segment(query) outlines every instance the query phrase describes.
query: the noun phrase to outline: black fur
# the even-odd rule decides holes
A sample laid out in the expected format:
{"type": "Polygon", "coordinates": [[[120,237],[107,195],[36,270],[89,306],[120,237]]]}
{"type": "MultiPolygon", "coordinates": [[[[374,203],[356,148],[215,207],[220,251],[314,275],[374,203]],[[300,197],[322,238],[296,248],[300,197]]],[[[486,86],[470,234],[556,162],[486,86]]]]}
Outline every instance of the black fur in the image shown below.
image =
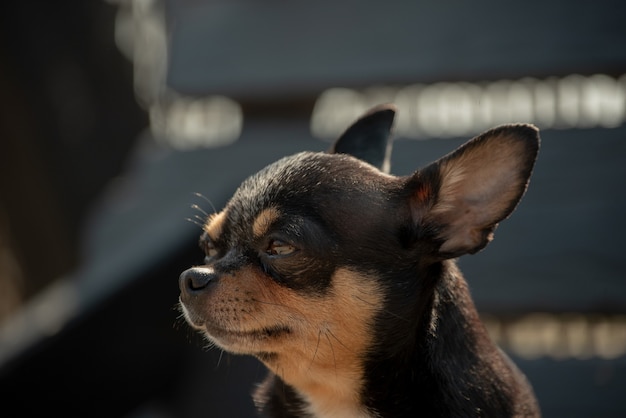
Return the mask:
{"type": "MultiPolygon", "coordinates": [[[[539,417],[539,409],[529,383],[511,361],[492,343],[477,314],[466,283],[453,258],[480,250],[491,240],[496,224],[511,214],[524,192],[537,154],[539,139],[535,128],[525,125],[509,125],[492,130],[411,176],[399,178],[380,172],[389,164],[387,142],[395,109],[389,105],[372,110],[348,129],[328,153],[305,152],[279,160],[243,182],[227,205],[216,237],[202,236],[201,246],[215,248],[218,255],[206,261],[208,266],[189,269],[180,276],[181,302],[188,319],[198,327],[212,320],[204,317],[204,302],[220,279],[248,267],[282,288],[323,304],[332,294],[334,273],[344,269],[376,282],[382,307],[368,325],[372,342],[360,359],[363,373],[356,401],[363,417],[539,417]],[[454,212],[439,204],[457,191],[445,176],[449,163],[481,168],[468,157],[475,149],[484,151],[486,141],[497,141],[515,160],[509,171],[511,196],[499,203],[489,219],[481,220],[480,201],[482,182],[457,188],[470,190],[470,195],[457,201],[478,213],[476,221],[469,215],[467,239],[450,238],[450,224],[455,223],[454,212]],[[259,237],[251,229],[258,215],[273,207],[279,214],[259,237]],[[267,249],[276,241],[288,243],[295,251],[283,257],[270,254],[267,249]],[[448,241],[450,251],[442,251],[448,241]]],[[[255,396],[259,409],[269,417],[312,417],[308,395],[271,372],[255,396]]],[[[258,338],[297,338],[293,328],[283,326],[259,330],[258,338]]],[[[267,364],[281,362],[280,356],[270,351],[248,352],[267,364]]]]}

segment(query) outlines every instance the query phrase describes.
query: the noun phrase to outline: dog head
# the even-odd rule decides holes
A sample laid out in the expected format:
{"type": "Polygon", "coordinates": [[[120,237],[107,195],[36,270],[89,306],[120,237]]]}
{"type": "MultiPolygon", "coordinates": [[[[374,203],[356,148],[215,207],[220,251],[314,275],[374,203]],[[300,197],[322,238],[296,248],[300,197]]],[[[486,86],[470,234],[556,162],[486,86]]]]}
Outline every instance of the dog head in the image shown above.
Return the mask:
{"type": "Polygon", "coordinates": [[[538,148],[537,129],[529,125],[505,125],[480,135],[452,153],[405,178],[387,174],[389,151],[388,140],[395,112],[392,106],[379,106],[354,123],[326,153],[305,152],[283,158],[244,181],[222,211],[208,217],[199,243],[206,256],[205,264],[185,271],[180,277],[181,307],[189,324],[201,331],[215,344],[228,352],[255,355],[291,385],[326,384],[331,374],[338,389],[348,391],[358,388],[367,354],[385,347],[400,347],[411,334],[407,329],[415,327],[432,283],[428,283],[429,269],[436,269],[445,260],[481,250],[492,238],[495,226],[512,212],[525,191],[538,148]]]}

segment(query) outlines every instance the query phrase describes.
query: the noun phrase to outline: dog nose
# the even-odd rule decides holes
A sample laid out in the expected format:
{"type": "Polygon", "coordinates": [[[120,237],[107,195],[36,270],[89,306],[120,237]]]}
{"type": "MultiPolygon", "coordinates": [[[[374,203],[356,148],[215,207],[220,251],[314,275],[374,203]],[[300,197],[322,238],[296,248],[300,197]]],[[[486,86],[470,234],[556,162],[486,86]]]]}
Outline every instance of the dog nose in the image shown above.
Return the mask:
{"type": "Polygon", "coordinates": [[[192,295],[204,291],[216,278],[216,274],[211,269],[194,267],[187,270],[182,273],[179,278],[179,285],[182,295],[192,295]]]}

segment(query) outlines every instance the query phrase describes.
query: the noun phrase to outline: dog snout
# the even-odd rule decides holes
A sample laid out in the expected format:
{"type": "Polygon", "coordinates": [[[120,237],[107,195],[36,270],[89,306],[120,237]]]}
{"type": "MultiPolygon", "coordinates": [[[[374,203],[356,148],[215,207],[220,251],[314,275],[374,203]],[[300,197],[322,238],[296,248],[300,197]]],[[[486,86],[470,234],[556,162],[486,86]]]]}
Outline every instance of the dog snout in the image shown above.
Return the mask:
{"type": "Polygon", "coordinates": [[[188,297],[196,295],[205,291],[217,280],[217,276],[213,270],[206,268],[195,267],[187,270],[182,273],[179,278],[179,285],[182,297],[188,297]]]}

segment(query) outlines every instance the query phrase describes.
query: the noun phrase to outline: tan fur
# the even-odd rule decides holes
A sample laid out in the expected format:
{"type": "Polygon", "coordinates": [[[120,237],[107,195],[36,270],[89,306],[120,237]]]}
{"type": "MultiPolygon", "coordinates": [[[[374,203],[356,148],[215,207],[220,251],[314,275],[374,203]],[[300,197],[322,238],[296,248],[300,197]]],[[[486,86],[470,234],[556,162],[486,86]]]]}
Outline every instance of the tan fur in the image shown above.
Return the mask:
{"type": "Polygon", "coordinates": [[[221,211],[221,212],[210,215],[207,220],[204,226],[204,230],[209,236],[212,240],[216,240],[221,235],[226,218],[226,211],[221,211]]]}
{"type": "Polygon", "coordinates": [[[273,353],[272,357],[263,360],[269,369],[301,392],[310,403],[312,412],[320,416],[337,416],[368,417],[359,404],[360,388],[362,384],[364,356],[371,345],[371,329],[373,320],[383,303],[375,280],[361,278],[354,272],[344,269],[338,270],[332,279],[332,287],[326,296],[305,296],[279,285],[254,267],[246,267],[233,275],[221,277],[210,298],[206,299],[202,312],[195,313],[214,325],[231,333],[212,332],[209,325],[208,337],[219,346],[231,352],[246,354],[273,353]],[[287,326],[292,332],[288,335],[269,337],[262,335],[261,329],[287,326]]]}
{"type": "Polygon", "coordinates": [[[255,219],[253,223],[253,235],[257,238],[262,236],[266,234],[269,228],[274,221],[279,218],[280,212],[275,208],[271,207],[263,210],[255,219]]]}
{"type": "Polygon", "coordinates": [[[506,208],[519,192],[521,184],[524,180],[520,175],[520,171],[516,165],[521,163],[519,156],[523,155],[524,143],[514,141],[502,141],[502,138],[494,137],[454,158],[443,160],[439,170],[442,180],[437,203],[428,215],[447,226],[443,236],[446,240],[440,250],[445,251],[453,251],[460,248],[468,249],[474,247],[482,238],[482,230],[499,221],[498,215],[506,211],[506,208]]]}

